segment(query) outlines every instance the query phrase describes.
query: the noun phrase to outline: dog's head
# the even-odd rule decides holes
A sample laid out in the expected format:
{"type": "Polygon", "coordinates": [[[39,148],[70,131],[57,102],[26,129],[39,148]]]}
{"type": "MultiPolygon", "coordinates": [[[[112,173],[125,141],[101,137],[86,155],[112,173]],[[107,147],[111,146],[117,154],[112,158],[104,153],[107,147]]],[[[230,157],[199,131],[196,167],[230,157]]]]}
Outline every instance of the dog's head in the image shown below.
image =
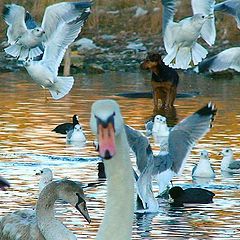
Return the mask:
{"type": "Polygon", "coordinates": [[[145,60],[140,64],[140,68],[144,70],[150,69],[151,70],[159,65],[163,64],[163,62],[160,54],[158,53],[149,53],[145,60]]]}

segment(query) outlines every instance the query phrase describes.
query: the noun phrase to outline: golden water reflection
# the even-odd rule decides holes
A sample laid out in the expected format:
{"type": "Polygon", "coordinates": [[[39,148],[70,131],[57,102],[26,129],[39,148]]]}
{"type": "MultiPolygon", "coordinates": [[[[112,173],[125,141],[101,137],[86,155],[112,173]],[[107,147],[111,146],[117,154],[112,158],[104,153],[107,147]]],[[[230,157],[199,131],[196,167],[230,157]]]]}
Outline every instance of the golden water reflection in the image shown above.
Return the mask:
{"type": "MultiPolygon", "coordinates": [[[[115,96],[115,94],[122,92],[140,91],[150,91],[149,75],[145,73],[108,73],[101,75],[76,75],[74,87],[69,95],[58,101],[53,101],[50,97],[46,103],[43,90],[30,81],[29,76],[23,72],[0,74],[1,85],[0,90],[1,105],[0,112],[0,174],[10,181],[12,187],[7,191],[0,192],[0,216],[17,209],[34,207],[38,193],[38,180],[35,175],[36,170],[45,167],[51,167],[55,174],[55,179],[67,177],[84,182],[98,182],[97,169],[97,156],[92,143],[94,139],[88,125],[91,105],[96,99],[107,98],[112,98],[117,100],[121,107],[126,123],[140,130],[144,130],[144,121],[152,117],[152,99],[132,99],[115,96]],[[65,137],[50,131],[58,124],[71,121],[72,114],[78,114],[87,137],[87,142],[85,147],[67,145],[65,137]],[[89,157],[88,161],[83,161],[83,157],[89,157]]],[[[240,82],[240,75],[234,75],[230,78],[218,76],[214,78],[182,73],[178,92],[188,92],[197,91],[201,94],[193,98],[176,99],[176,112],[171,115],[176,123],[210,101],[214,102],[219,109],[212,129],[194,148],[187,162],[183,175],[174,179],[174,184],[178,184],[188,187],[194,185],[206,187],[216,194],[213,204],[196,206],[189,205],[174,212],[169,206],[167,202],[160,202],[161,208],[159,214],[136,215],[133,230],[133,239],[240,239],[240,224],[238,215],[240,211],[240,175],[225,176],[220,172],[220,158],[217,153],[227,146],[232,147],[236,158],[240,157],[240,147],[239,140],[240,128],[239,124],[240,108],[239,102],[240,82]],[[216,172],[216,178],[209,182],[192,183],[191,172],[192,168],[198,160],[199,152],[203,149],[209,150],[211,161],[216,172]]],[[[90,225],[71,207],[64,205],[58,205],[58,216],[81,239],[94,239],[103,215],[106,192],[106,184],[104,181],[95,188],[86,190],[87,202],[92,221],[90,225]]],[[[132,155],[132,162],[135,167],[135,160],[132,155]]],[[[156,153],[158,148],[152,145],[156,153]]]]}

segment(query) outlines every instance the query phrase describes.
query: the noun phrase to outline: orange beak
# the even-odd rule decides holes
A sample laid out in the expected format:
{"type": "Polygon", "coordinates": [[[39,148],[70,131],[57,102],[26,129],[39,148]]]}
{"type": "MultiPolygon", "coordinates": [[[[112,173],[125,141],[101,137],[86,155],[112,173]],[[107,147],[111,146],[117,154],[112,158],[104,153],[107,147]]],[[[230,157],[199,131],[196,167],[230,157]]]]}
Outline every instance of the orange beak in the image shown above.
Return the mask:
{"type": "Polygon", "coordinates": [[[114,126],[113,122],[107,122],[109,123],[102,125],[104,124],[99,123],[98,126],[99,153],[101,157],[107,160],[112,158],[116,153],[115,137],[115,133],[114,126]]]}

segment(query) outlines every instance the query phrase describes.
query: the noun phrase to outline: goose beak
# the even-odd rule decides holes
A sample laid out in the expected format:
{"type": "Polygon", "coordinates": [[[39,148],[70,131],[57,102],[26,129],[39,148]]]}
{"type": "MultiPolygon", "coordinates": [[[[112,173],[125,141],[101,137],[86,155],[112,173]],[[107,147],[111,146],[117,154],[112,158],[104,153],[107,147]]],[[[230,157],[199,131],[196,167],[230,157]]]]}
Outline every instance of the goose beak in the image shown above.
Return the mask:
{"type": "Polygon", "coordinates": [[[116,153],[115,136],[114,120],[112,115],[105,122],[101,121],[98,121],[98,140],[99,146],[98,144],[99,150],[99,155],[103,158],[107,160],[112,158],[116,153]]]}
{"type": "Polygon", "coordinates": [[[81,202],[82,203],[76,205],[76,209],[80,212],[90,225],[91,222],[91,219],[88,212],[86,205],[86,202],[85,201],[81,202]]]}

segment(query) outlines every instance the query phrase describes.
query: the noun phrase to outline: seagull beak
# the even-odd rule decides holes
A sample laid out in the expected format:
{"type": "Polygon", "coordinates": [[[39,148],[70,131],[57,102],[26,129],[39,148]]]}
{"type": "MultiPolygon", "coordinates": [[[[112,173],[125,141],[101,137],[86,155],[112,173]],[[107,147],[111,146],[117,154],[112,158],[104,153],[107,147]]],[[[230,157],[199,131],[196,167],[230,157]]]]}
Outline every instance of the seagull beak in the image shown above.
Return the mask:
{"type": "Polygon", "coordinates": [[[85,201],[81,202],[82,203],[76,205],[76,209],[80,212],[90,225],[91,222],[91,219],[88,212],[86,205],[86,202],[85,201]]]}
{"type": "Polygon", "coordinates": [[[98,131],[99,155],[103,158],[107,160],[112,158],[116,153],[115,136],[114,120],[113,118],[114,114],[107,119],[107,121],[100,121],[102,120],[98,119],[98,131]]]}

